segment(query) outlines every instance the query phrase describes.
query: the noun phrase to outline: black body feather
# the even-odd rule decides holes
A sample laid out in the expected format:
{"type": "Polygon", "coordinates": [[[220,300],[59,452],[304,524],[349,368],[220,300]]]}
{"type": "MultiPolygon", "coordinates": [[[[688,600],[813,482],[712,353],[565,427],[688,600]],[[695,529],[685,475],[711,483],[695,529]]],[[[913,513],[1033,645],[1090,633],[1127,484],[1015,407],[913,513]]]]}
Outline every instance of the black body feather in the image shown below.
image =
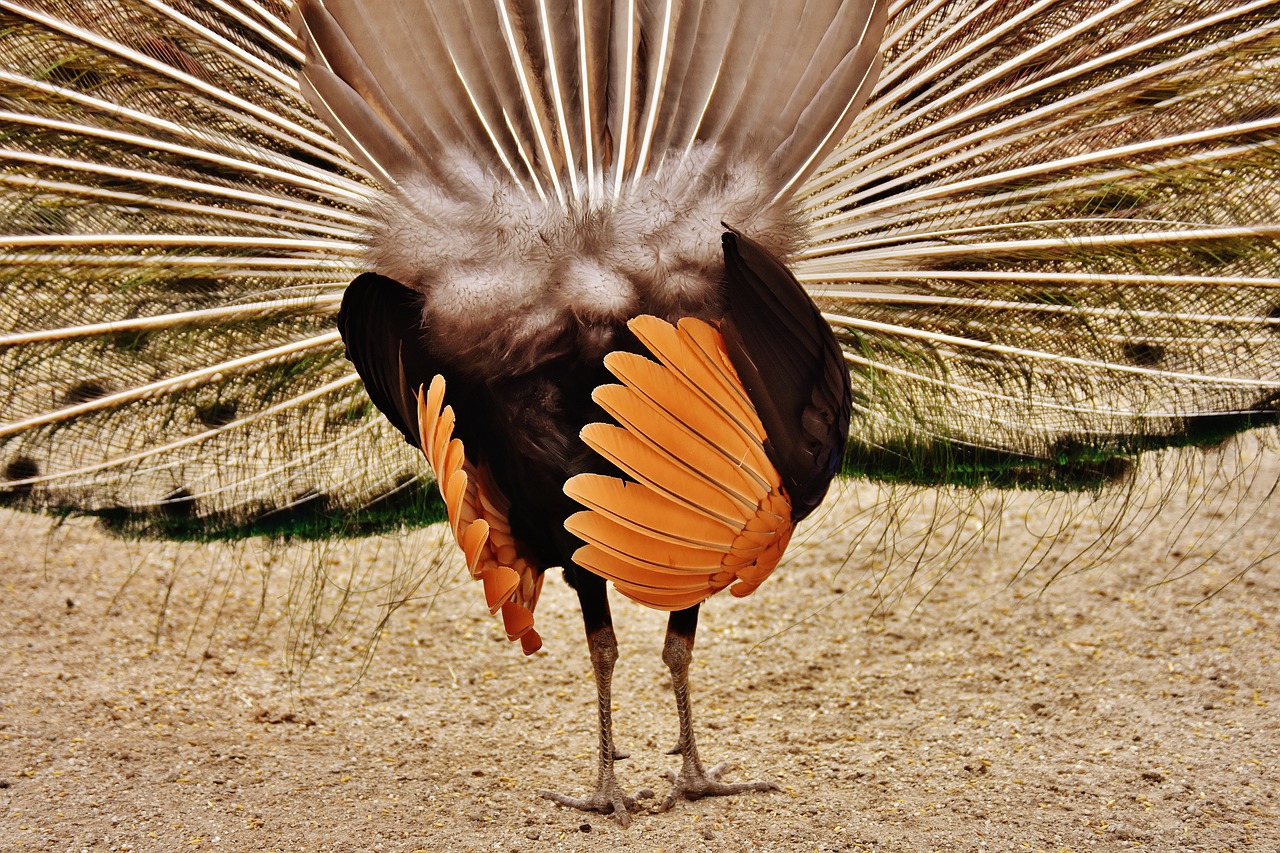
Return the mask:
{"type": "Polygon", "coordinates": [[[787,267],[757,243],[732,230],[723,236],[726,271],[726,313],[720,327],[731,359],[765,427],[768,456],[778,470],[793,505],[793,521],[805,517],[820,504],[840,464],[850,424],[851,382],[840,348],[828,324],[787,267]]]}
{"type": "MultiPolygon", "coordinates": [[[[486,466],[498,487],[512,503],[509,519],[514,533],[541,566],[571,566],[570,555],[582,543],[563,529],[564,518],[581,508],[562,493],[563,481],[580,472],[611,470],[605,461],[589,451],[577,435],[586,423],[606,417],[591,399],[591,390],[609,379],[600,357],[562,347],[551,358],[541,353],[536,368],[516,377],[476,378],[443,358],[432,348],[431,335],[422,322],[422,295],[385,276],[369,273],[355,279],[345,293],[338,323],[348,354],[375,405],[415,448],[419,446],[416,394],[438,374],[446,379],[446,404],[453,407],[457,419],[455,430],[473,464],[486,466]]],[[[617,336],[634,340],[623,326],[617,336]]]]}

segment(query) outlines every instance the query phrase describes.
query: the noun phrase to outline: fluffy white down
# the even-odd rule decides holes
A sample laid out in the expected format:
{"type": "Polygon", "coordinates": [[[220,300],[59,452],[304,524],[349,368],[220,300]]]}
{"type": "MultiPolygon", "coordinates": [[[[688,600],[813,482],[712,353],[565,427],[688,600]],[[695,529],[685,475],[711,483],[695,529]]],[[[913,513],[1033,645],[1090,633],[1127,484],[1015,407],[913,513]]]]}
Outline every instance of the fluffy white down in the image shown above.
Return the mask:
{"type": "Polygon", "coordinates": [[[641,312],[673,319],[685,316],[714,316],[718,311],[717,289],[723,276],[722,223],[729,224],[784,258],[793,248],[797,229],[785,205],[770,204],[778,185],[756,163],[724,163],[706,147],[623,189],[622,195],[571,207],[543,201],[532,191],[482,172],[464,157],[452,158],[444,184],[425,178],[408,180],[382,198],[376,211],[379,225],[370,238],[370,262],[376,271],[425,294],[424,321],[434,344],[460,367],[484,376],[515,375],[562,351],[570,337],[579,348],[591,340],[607,349],[610,329],[641,312]]]}

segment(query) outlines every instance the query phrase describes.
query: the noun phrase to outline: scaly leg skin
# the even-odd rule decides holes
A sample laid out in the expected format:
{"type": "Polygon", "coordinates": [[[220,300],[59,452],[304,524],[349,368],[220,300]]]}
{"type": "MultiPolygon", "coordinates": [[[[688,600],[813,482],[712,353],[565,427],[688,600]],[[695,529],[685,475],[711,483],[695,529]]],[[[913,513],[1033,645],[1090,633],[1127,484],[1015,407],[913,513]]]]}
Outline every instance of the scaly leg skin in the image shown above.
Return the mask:
{"type": "Polygon", "coordinates": [[[614,761],[627,757],[618,753],[613,740],[611,702],[611,681],[618,654],[617,643],[605,600],[603,620],[597,606],[591,606],[584,600],[584,621],[588,628],[588,642],[597,688],[599,711],[599,762],[596,788],[593,793],[584,798],[574,797],[546,790],[539,791],[540,795],[559,804],[581,810],[612,814],[622,827],[630,826],[630,810],[637,806],[639,800],[653,797],[655,792],[644,788],[633,796],[625,794],[617,782],[614,771],[614,761]]]}
{"type": "Polygon", "coordinates": [[[669,622],[662,659],[670,669],[679,720],[679,738],[675,747],[669,754],[680,754],[684,758],[679,774],[668,773],[674,786],[657,810],[661,812],[669,810],[680,799],[696,800],[706,796],[719,796],[778,790],[778,785],[767,781],[732,783],[721,782],[720,777],[728,765],[723,763],[706,770],[700,760],[693,730],[692,713],[688,682],[688,672],[699,610],[695,607],[672,613],[669,622]]]}

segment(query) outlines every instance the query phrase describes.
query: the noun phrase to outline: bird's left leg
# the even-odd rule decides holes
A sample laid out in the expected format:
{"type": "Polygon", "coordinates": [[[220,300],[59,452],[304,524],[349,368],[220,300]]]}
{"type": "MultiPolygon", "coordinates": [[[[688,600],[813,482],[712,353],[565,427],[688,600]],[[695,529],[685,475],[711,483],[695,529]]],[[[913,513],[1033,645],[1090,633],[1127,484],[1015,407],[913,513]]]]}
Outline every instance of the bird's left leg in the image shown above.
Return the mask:
{"type": "Polygon", "coordinates": [[[653,791],[643,788],[633,796],[625,794],[615,779],[614,761],[627,757],[618,753],[613,740],[611,686],[614,667],[618,655],[616,638],[613,628],[604,581],[597,576],[582,572],[572,580],[579,594],[597,689],[599,721],[599,762],[596,791],[584,798],[574,797],[546,790],[539,791],[542,796],[559,804],[586,811],[596,811],[614,816],[624,828],[630,824],[630,809],[636,806],[638,800],[655,796],[653,791]]]}
{"type": "Polygon", "coordinates": [[[668,773],[674,786],[657,811],[667,811],[681,798],[695,800],[705,796],[716,796],[777,790],[777,785],[766,781],[727,783],[719,781],[728,764],[721,764],[705,769],[699,757],[693,730],[691,701],[689,695],[688,674],[698,617],[698,606],[671,613],[663,651],[663,661],[670,668],[679,720],[679,739],[669,754],[680,754],[684,759],[679,773],[668,773]]]}

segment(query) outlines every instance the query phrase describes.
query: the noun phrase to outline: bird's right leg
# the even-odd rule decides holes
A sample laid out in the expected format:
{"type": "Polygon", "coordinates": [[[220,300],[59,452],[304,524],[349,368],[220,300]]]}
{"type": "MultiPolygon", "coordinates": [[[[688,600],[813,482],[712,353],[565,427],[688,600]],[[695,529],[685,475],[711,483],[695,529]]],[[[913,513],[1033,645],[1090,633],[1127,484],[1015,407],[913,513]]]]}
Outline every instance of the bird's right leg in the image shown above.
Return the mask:
{"type": "Polygon", "coordinates": [[[582,810],[613,814],[622,827],[630,824],[630,810],[642,799],[654,796],[654,792],[643,788],[633,796],[625,794],[616,781],[614,766],[615,760],[627,757],[617,752],[613,739],[611,697],[611,683],[618,652],[604,580],[581,571],[574,580],[581,604],[588,645],[597,688],[599,725],[599,760],[596,790],[585,798],[574,797],[546,790],[539,791],[542,796],[559,804],[582,810]]]}
{"type": "Polygon", "coordinates": [[[720,777],[728,765],[723,763],[710,768],[705,768],[699,755],[693,730],[692,707],[689,691],[688,675],[698,618],[698,606],[671,613],[662,658],[670,669],[679,722],[679,738],[671,754],[680,754],[683,759],[681,772],[668,774],[674,786],[657,810],[660,812],[670,810],[679,799],[695,800],[706,796],[720,796],[777,790],[777,784],[765,781],[734,783],[721,782],[720,777]]]}

